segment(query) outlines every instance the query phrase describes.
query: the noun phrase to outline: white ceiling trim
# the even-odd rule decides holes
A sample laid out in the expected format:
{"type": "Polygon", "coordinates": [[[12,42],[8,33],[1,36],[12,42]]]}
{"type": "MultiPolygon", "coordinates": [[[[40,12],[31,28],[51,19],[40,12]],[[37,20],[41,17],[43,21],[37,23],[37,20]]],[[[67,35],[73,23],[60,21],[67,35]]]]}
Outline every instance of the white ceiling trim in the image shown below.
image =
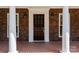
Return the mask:
{"type": "MultiPolygon", "coordinates": [[[[16,6],[16,8],[29,8],[27,9],[32,8],[63,8],[63,6],[16,6]]],[[[79,6],[69,6],[70,9],[74,9],[72,8],[77,9],[79,8],[79,6]]],[[[0,6],[0,8],[9,8],[9,6],[0,6]]]]}

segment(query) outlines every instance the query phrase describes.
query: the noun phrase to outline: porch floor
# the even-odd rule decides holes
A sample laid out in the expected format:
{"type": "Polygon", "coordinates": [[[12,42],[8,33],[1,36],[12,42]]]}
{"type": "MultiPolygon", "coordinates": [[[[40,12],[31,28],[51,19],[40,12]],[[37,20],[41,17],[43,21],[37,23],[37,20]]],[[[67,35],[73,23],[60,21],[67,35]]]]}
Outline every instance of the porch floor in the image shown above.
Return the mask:
{"type": "Polygon", "coordinates": [[[18,50],[21,52],[59,52],[60,49],[61,51],[61,42],[48,42],[50,43],[41,42],[37,43],[39,42],[29,43],[24,41],[24,42],[18,42],[18,50]],[[23,45],[20,44],[22,43],[23,45]]]}
{"type": "MultiPolygon", "coordinates": [[[[54,53],[52,52],[56,53],[60,53],[58,52],[60,51],[62,47],[61,46],[61,41],[54,41],[47,43],[42,42],[38,43],[37,42],[33,43],[30,43],[26,41],[18,41],[17,44],[17,49],[19,53],[26,53],[39,52],[49,52],[54,53]]],[[[8,51],[8,41],[0,41],[0,53],[7,53],[8,51]]],[[[79,52],[79,41],[72,41],[71,44],[70,48],[71,52],[79,52]]]]}

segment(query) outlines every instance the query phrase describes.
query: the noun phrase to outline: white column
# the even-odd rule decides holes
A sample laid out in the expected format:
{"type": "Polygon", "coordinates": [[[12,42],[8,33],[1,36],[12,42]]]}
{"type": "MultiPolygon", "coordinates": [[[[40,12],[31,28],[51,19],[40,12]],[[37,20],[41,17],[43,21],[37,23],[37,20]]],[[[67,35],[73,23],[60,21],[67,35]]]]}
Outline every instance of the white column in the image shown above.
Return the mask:
{"type": "Polygon", "coordinates": [[[9,52],[13,53],[17,52],[16,47],[16,10],[15,6],[10,6],[9,11],[10,15],[9,20],[9,52]]]}
{"type": "Polygon", "coordinates": [[[70,19],[69,14],[69,10],[67,6],[66,5],[63,9],[63,31],[62,44],[62,52],[64,52],[68,53],[69,52],[70,44],[69,40],[70,38],[70,21],[69,17],[70,19]]]}
{"type": "Polygon", "coordinates": [[[44,40],[45,42],[49,42],[49,9],[47,9],[45,13],[44,26],[44,40]]]}
{"type": "Polygon", "coordinates": [[[33,14],[31,13],[33,13],[29,8],[29,42],[34,42],[33,37],[33,14]]]}

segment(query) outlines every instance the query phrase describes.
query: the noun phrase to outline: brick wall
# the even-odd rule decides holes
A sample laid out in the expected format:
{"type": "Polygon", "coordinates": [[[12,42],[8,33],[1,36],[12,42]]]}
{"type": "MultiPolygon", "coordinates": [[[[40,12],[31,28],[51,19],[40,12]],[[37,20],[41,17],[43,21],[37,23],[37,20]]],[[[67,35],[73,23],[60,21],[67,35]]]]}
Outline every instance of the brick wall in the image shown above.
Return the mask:
{"type": "Polygon", "coordinates": [[[28,22],[29,24],[28,19],[29,13],[28,9],[23,8],[25,9],[19,9],[21,8],[15,10],[17,11],[15,12],[19,13],[19,24],[20,22],[19,27],[20,27],[19,32],[20,30],[19,36],[19,40],[28,40],[28,22]]]}
{"type": "Polygon", "coordinates": [[[79,40],[79,9],[70,9],[70,19],[71,23],[70,21],[71,29],[71,40],[79,40]]]}
{"type": "Polygon", "coordinates": [[[62,9],[50,9],[49,12],[50,17],[49,18],[49,36],[50,40],[60,40],[62,39],[58,37],[58,32],[59,20],[59,13],[62,13],[62,9]]]}
{"type": "MultiPolygon", "coordinates": [[[[51,14],[53,11],[53,15],[49,17],[49,23],[50,21],[49,28],[50,32],[49,30],[50,40],[60,40],[62,39],[58,37],[58,28],[59,30],[58,25],[59,23],[57,22],[59,21],[58,18],[59,17],[58,14],[61,13],[62,13],[62,9],[50,9],[49,13],[51,14]]],[[[79,9],[69,9],[70,17],[70,39],[73,40],[79,40],[79,9]]]]}
{"type": "MultiPolygon", "coordinates": [[[[19,24],[20,22],[19,29],[20,27],[19,32],[20,30],[19,36],[21,36],[17,39],[19,40],[28,40],[28,22],[29,18],[28,20],[29,13],[28,9],[24,8],[18,8],[17,10],[16,8],[16,13],[19,13],[19,24]]],[[[49,24],[50,22],[49,27],[50,32],[49,30],[50,40],[60,40],[62,39],[58,37],[58,23],[59,25],[58,21],[59,22],[58,16],[59,18],[59,13],[62,13],[62,9],[50,9],[49,12],[49,16],[50,14],[49,19],[49,24]]],[[[71,32],[71,37],[70,35],[72,41],[73,40],[79,40],[79,9],[71,9],[69,10],[70,14],[70,26],[71,24],[70,28],[71,32]]],[[[9,11],[9,9],[7,8],[1,8],[0,11],[0,40],[7,40],[7,14],[9,11]]]]}
{"type": "MultiPolygon", "coordinates": [[[[19,34],[19,38],[16,39],[20,40],[29,40],[27,39],[28,37],[28,12],[29,14],[28,9],[24,9],[26,8],[22,9],[18,8],[20,9],[16,9],[16,13],[19,13],[19,24],[20,22],[19,29],[20,33],[19,34]],[[25,14],[26,12],[26,16],[25,14]]],[[[7,40],[7,13],[9,13],[9,9],[5,8],[2,9],[1,7],[0,12],[0,40],[7,40]]]]}
{"type": "Polygon", "coordinates": [[[9,11],[9,9],[3,8],[1,8],[0,11],[0,40],[6,40],[7,38],[7,14],[9,11]]]}

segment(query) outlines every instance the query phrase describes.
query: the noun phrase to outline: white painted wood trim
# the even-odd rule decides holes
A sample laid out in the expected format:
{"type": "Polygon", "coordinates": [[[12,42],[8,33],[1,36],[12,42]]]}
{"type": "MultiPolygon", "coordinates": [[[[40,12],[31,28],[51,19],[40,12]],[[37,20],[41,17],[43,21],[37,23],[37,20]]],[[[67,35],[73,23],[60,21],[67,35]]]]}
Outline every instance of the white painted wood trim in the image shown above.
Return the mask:
{"type": "Polygon", "coordinates": [[[34,42],[33,39],[33,16],[31,11],[29,9],[29,42],[34,42]]]}
{"type": "MultiPolygon", "coordinates": [[[[60,8],[58,9],[62,8],[63,10],[63,6],[16,6],[16,8],[40,8],[38,7],[43,8],[60,8]]],[[[79,6],[69,6],[69,9],[79,9],[79,6]]],[[[0,6],[0,8],[9,8],[9,6],[0,6]]]]}
{"type": "MultiPolygon", "coordinates": [[[[60,22],[61,18],[60,20],[62,13],[59,13],[59,32],[58,30],[59,34],[58,32],[59,37],[63,37],[60,35],[60,25],[61,27],[60,22]]],[[[63,26],[63,25],[62,24],[62,26],[63,26]]]]}
{"type": "Polygon", "coordinates": [[[44,21],[45,19],[44,23],[45,21],[44,26],[44,30],[45,32],[44,31],[45,35],[44,33],[45,37],[44,35],[45,39],[44,38],[45,42],[49,42],[49,10],[47,10],[47,12],[45,13],[45,17],[44,21]]]}
{"type": "Polygon", "coordinates": [[[44,39],[45,37],[44,42],[49,42],[49,9],[47,8],[29,8],[29,42],[34,42],[33,33],[33,14],[44,14],[45,16],[44,23],[45,21],[44,26],[44,39]]]}

